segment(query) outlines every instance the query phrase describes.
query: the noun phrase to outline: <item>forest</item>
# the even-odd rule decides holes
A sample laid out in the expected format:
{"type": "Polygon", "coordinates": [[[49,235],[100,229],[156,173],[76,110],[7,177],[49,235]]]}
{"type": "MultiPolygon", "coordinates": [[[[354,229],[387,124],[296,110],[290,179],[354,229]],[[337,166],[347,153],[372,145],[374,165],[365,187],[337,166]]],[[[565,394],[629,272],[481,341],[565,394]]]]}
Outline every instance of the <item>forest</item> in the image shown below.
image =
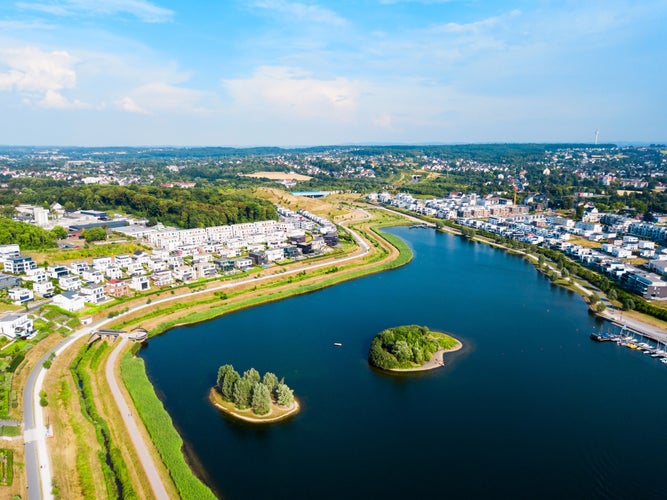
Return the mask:
{"type": "Polygon", "coordinates": [[[148,219],[153,224],[158,222],[182,228],[193,228],[252,222],[260,220],[277,219],[276,209],[270,202],[236,192],[226,192],[218,188],[200,188],[188,189],[147,186],[88,185],[84,186],[66,186],[55,183],[42,182],[32,184],[22,190],[18,196],[12,191],[0,192],[0,204],[10,206],[17,202],[48,206],[54,202],[60,203],[66,210],[89,209],[108,211],[117,211],[148,219]]]}

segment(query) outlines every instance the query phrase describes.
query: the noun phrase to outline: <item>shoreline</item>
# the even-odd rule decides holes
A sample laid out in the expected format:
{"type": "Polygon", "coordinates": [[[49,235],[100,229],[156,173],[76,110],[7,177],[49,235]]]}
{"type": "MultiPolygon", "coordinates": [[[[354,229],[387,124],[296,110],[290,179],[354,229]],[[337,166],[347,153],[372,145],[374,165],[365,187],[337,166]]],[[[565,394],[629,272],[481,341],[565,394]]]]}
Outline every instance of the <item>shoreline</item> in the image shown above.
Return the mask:
{"type": "Polygon", "coordinates": [[[421,366],[410,368],[392,368],[384,371],[399,373],[428,371],[439,368],[444,367],[444,354],[455,352],[463,348],[462,342],[455,338],[458,344],[449,349],[441,349],[435,352],[432,358],[421,366]]]}
{"type": "MultiPolygon", "coordinates": [[[[589,297],[595,293],[609,300],[605,295],[592,284],[582,278],[579,278],[586,286],[571,280],[570,285],[550,280],[551,286],[557,286],[570,291],[580,296],[586,303],[591,314],[600,319],[610,322],[619,321],[616,316],[616,312],[620,312],[622,317],[624,311],[615,307],[611,310],[607,309],[601,312],[591,308],[589,297]]],[[[477,242],[505,252],[509,254],[522,257],[532,265],[535,269],[546,277],[546,272],[538,267],[537,257],[527,250],[511,248],[490,239],[484,236],[476,235],[468,241],[477,242]]],[[[663,330],[652,323],[653,319],[661,321],[653,316],[638,311],[634,312],[648,319],[633,318],[634,328],[642,335],[654,339],[655,331],[659,329],[659,335],[664,335],[663,339],[667,340],[667,329],[663,330]]],[[[430,218],[415,214],[409,214],[402,211],[380,205],[376,206],[390,212],[408,217],[412,219],[434,224],[430,218]]],[[[435,227],[435,231],[462,237],[460,230],[447,224],[439,228],[435,227]]]]}
{"type": "Polygon", "coordinates": [[[278,422],[286,419],[298,414],[301,408],[297,398],[295,396],[293,405],[285,410],[286,412],[274,417],[270,416],[275,408],[282,409],[277,405],[271,402],[271,411],[265,416],[256,415],[249,409],[239,410],[235,408],[232,410],[226,407],[219,402],[222,398],[213,386],[209,392],[209,400],[213,405],[225,414],[237,419],[256,424],[266,424],[278,422]],[[246,415],[239,412],[250,412],[246,415]]]}

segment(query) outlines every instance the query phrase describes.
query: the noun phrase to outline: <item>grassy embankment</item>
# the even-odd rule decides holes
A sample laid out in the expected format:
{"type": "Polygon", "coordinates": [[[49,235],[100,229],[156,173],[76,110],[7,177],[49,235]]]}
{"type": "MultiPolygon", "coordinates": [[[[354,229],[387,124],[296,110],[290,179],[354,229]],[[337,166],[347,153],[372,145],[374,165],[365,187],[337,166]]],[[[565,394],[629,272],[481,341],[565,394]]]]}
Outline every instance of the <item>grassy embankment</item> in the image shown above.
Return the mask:
{"type": "Polygon", "coordinates": [[[144,361],[140,358],[134,356],[131,352],[127,352],[121,359],[121,372],[122,380],[128,390],[134,404],[163,462],[167,466],[170,475],[176,486],[180,498],[212,499],[216,498],[209,488],[196,477],[186,461],[182,451],[183,443],[182,439],[174,427],[172,420],[157,396],[152,385],[146,375],[144,361]]]}

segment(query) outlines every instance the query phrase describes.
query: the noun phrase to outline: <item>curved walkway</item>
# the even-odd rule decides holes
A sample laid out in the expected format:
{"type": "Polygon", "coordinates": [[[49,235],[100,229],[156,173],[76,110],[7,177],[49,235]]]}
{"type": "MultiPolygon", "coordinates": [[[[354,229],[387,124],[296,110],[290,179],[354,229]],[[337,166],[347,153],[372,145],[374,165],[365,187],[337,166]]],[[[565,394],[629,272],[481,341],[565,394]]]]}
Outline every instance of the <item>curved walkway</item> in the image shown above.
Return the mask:
{"type": "Polygon", "coordinates": [[[135,448],[155,496],[158,500],[169,499],[168,495],[153,459],[131,414],[128,406],[118,385],[115,375],[115,367],[117,358],[128,340],[124,335],[111,353],[107,361],[106,368],[106,378],[110,388],[112,395],[127,429],[130,438],[135,448]]]}

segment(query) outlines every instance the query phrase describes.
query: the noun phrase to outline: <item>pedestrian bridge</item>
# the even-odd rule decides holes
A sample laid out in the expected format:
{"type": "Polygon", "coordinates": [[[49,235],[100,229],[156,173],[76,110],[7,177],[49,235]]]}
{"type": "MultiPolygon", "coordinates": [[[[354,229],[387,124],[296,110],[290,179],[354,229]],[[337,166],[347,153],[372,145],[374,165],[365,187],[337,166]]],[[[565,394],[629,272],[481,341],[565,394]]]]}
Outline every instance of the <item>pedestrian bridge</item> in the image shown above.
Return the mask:
{"type": "Polygon", "coordinates": [[[120,336],[121,334],[125,334],[126,332],[122,330],[100,329],[99,330],[95,330],[91,333],[87,343],[91,344],[99,338],[108,338],[114,340],[120,336]]]}

